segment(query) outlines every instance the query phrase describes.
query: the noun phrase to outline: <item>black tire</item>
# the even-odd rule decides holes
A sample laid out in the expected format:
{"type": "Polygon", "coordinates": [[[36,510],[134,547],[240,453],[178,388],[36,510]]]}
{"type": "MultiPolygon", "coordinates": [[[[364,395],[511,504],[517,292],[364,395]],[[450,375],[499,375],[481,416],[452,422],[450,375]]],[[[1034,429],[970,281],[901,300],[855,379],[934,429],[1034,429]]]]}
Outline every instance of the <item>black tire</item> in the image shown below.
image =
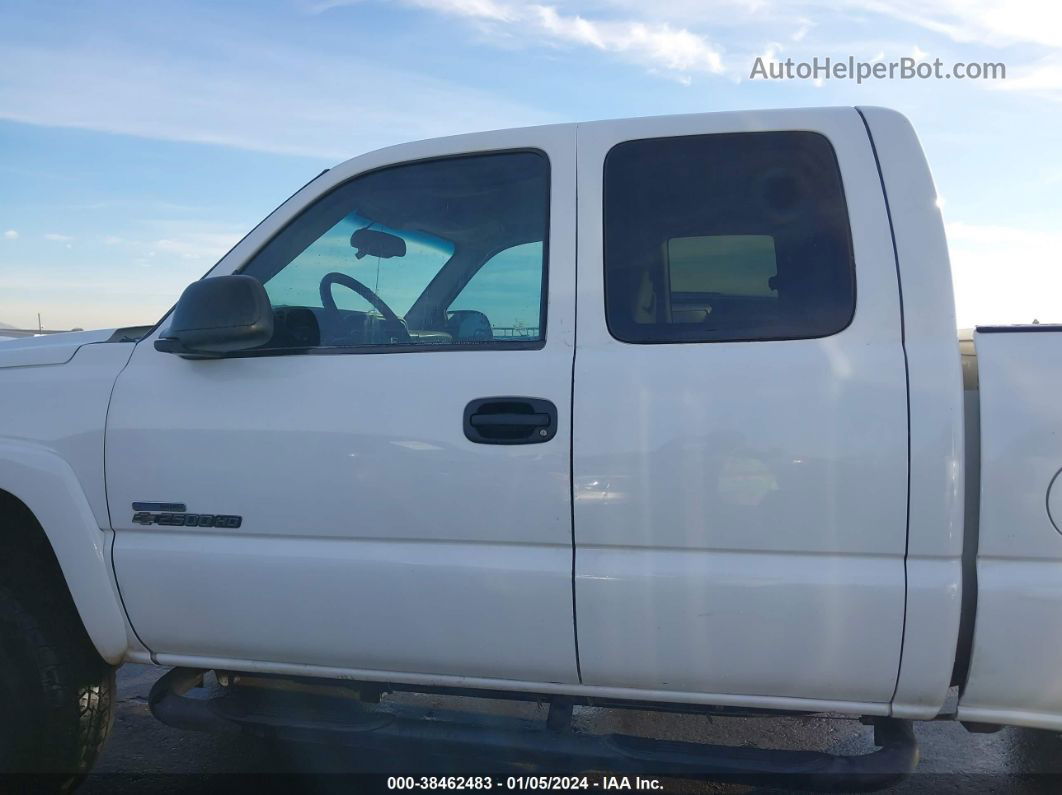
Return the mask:
{"type": "Polygon", "coordinates": [[[47,774],[48,789],[71,791],[94,765],[112,726],[116,671],[99,657],[84,631],[64,584],[46,576],[32,577],[32,566],[16,575],[9,568],[0,579],[0,699],[4,714],[0,722],[0,773],[47,774]]]}

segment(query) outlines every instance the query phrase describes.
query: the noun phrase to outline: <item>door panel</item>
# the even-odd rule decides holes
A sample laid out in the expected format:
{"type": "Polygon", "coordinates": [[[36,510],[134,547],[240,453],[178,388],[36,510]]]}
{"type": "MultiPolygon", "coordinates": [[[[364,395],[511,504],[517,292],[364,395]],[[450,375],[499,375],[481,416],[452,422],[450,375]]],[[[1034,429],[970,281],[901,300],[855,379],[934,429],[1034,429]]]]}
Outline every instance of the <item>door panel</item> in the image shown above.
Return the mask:
{"type": "MultiPolygon", "coordinates": [[[[520,147],[535,148],[549,157],[548,323],[543,342],[459,348],[456,333],[432,350],[445,331],[402,340],[395,351],[365,352],[366,347],[192,361],[153,350],[150,338],[139,345],[115,389],[107,438],[108,495],[114,528],[116,573],[132,624],[152,652],[386,671],[566,682],[577,681],[572,620],[569,429],[574,302],[574,136],[572,131],[547,128],[521,134],[497,133],[401,147],[350,161],[265,223],[267,231],[220,262],[215,274],[237,271],[272,235],[358,174],[402,161],[520,147]],[[464,435],[464,411],[471,401],[494,396],[525,396],[555,403],[559,418],[555,436],[542,444],[475,444],[464,435]],[[132,501],[184,502],[190,512],[242,516],[239,528],[141,526],[132,521],[132,501]]],[[[361,334],[373,324],[394,342],[401,329],[373,312],[355,317],[315,308],[311,312],[343,322],[320,323],[322,335],[361,334]]],[[[393,287],[403,261],[383,259],[375,288],[398,307],[393,287]]],[[[280,290],[265,282],[275,306],[281,294],[311,294],[289,278],[280,290]]],[[[305,249],[299,267],[312,268],[324,245],[305,249]]],[[[430,245],[419,230],[408,249],[430,245]]],[[[369,267],[345,247],[351,267],[369,267]]],[[[336,305],[354,300],[335,286],[336,305]]],[[[402,233],[401,218],[390,217],[388,226],[402,233]]]]}
{"type": "MultiPolygon", "coordinates": [[[[579,331],[575,378],[574,449],[577,625],[583,683],[684,691],[877,702],[890,700],[897,673],[903,624],[907,469],[906,389],[898,291],[884,204],[870,145],[855,110],[692,116],[583,125],[579,134],[579,331]],[[677,306],[676,264],[693,243],[665,246],[671,274],[670,323],[685,322],[673,344],[633,344],[616,340],[605,317],[603,185],[607,154],[622,141],[774,130],[814,131],[828,138],[841,169],[856,270],[856,308],[849,325],[813,338],[788,340],[784,327],[756,341],[736,341],[756,332],[727,322],[746,306],[754,319],[763,301],[795,294],[786,279],[824,251],[821,244],[787,251],[778,236],[778,280],[752,287],[724,281],[732,296],[685,293],[677,306]],[[693,341],[699,334],[719,341],[693,341]]],[[[737,208],[747,190],[750,208],[778,173],[775,164],[762,179],[719,183],[739,198],[708,216],[678,219],[683,241],[698,241],[697,235],[723,235],[698,255],[712,274],[735,262],[734,245],[746,241],[744,275],[762,270],[757,258],[771,229],[805,223],[779,215],[762,223],[737,208]]],[[[661,294],[648,288],[621,337],[649,337],[661,294]]],[[[681,189],[671,185],[661,202],[681,189]]]]}

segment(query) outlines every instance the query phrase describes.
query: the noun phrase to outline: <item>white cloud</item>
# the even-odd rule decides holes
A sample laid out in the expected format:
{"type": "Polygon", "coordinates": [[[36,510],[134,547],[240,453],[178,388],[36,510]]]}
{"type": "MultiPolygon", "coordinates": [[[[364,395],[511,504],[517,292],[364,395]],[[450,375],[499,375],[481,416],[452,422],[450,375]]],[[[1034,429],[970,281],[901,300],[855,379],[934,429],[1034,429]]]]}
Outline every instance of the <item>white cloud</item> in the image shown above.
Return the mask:
{"type": "Polygon", "coordinates": [[[519,21],[532,23],[542,34],[559,42],[587,46],[603,51],[617,53],[645,66],[685,75],[698,72],[721,74],[724,70],[720,50],[710,45],[706,39],[683,28],[675,28],[666,23],[647,23],[635,21],[594,22],[577,15],[566,17],[550,6],[530,6],[532,16],[519,21]]]}
{"type": "Polygon", "coordinates": [[[791,41],[795,42],[799,42],[803,40],[811,29],[814,23],[806,19],[802,19],[799,26],[790,36],[791,41]]]}
{"type": "Polygon", "coordinates": [[[19,234],[16,230],[12,229],[7,229],[3,234],[3,238],[9,240],[14,240],[18,238],[19,234]]]}
{"type": "MultiPolygon", "coordinates": [[[[721,0],[709,4],[699,0],[673,0],[666,4],[647,4],[642,0],[597,0],[591,3],[563,0],[547,3],[527,3],[516,0],[398,0],[402,4],[472,21],[488,42],[509,47],[528,43],[587,48],[637,64],[654,73],[677,78],[688,84],[696,74],[747,75],[750,61],[771,41],[787,40],[808,56],[825,54],[822,45],[808,41],[811,30],[829,36],[829,54],[860,54],[859,41],[848,40],[830,24],[840,19],[872,22],[876,30],[889,23],[893,40],[879,43],[872,52],[880,51],[879,59],[913,52],[916,58],[929,57],[924,47],[912,46],[909,33],[893,24],[897,21],[953,42],[1001,48],[1016,44],[1062,47],[1062,4],[1047,4],[1039,0],[721,0]],[[727,40],[729,55],[716,41],[727,40]]],[[[1025,51],[1008,64],[1008,81],[978,81],[980,87],[1039,92],[1062,92],[1055,62],[1033,68],[1025,51]],[[1018,80],[1010,80],[1011,72],[1021,73],[1018,80]]],[[[313,9],[318,11],[362,3],[366,0],[331,0],[313,9]]]]}
{"type": "Polygon", "coordinates": [[[505,22],[515,22],[519,15],[519,8],[512,3],[496,2],[492,0],[407,0],[410,4],[452,14],[474,18],[505,22]]]}
{"type": "Polygon", "coordinates": [[[47,233],[43,235],[43,238],[50,241],[63,242],[67,242],[72,240],[73,238],[70,236],[58,233],[47,233]]]}
{"type": "MultiPolygon", "coordinates": [[[[976,86],[986,89],[1029,93],[1062,102],[1062,60],[1057,51],[1062,45],[1062,3],[1046,3],[1041,0],[873,0],[845,0],[844,5],[849,9],[888,17],[913,25],[961,44],[988,46],[990,50],[961,51],[955,58],[966,62],[1003,63],[1006,67],[1006,79],[977,81],[976,86]],[[1035,54],[1046,50],[1047,54],[1038,58],[1035,54]]],[[[912,57],[927,58],[928,54],[916,46],[912,57]]]]}
{"type": "MultiPolygon", "coordinates": [[[[511,45],[514,39],[531,39],[546,45],[586,47],[611,54],[655,72],[689,81],[690,76],[698,73],[721,74],[725,71],[721,50],[706,38],[682,26],[670,23],[655,8],[652,14],[625,19],[607,18],[593,19],[579,13],[566,13],[555,5],[515,2],[511,0],[402,0],[404,4],[474,21],[486,36],[511,45]]],[[[319,11],[349,4],[340,0],[335,0],[319,11]]]]}
{"type": "Polygon", "coordinates": [[[61,46],[5,45],[0,81],[0,118],[21,122],[113,132],[162,139],[227,145],[254,150],[337,159],[394,143],[482,129],[539,124],[557,120],[548,113],[531,109],[509,99],[432,77],[401,72],[351,57],[287,50],[279,46],[247,47],[234,43],[226,48],[223,60],[182,53],[140,52],[125,48],[95,49],[61,46]]]}
{"type": "Polygon", "coordinates": [[[997,225],[978,225],[952,221],[946,226],[955,288],[958,325],[962,327],[984,324],[1030,323],[1034,318],[1044,322],[1062,322],[1062,310],[1057,299],[1062,290],[1062,232],[997,225]]]}
{"type": "Polygon", "coordinates": [[[126,260],[141,265],[157,265],[166,267],[181,263],[182,267],[191,266],[203,268],[216,262],[244,236],[250,227],[213,220],[189,218],[175,219],[142,219],[136,222],[137,233],[128,236],[106,235],[95,240],[104,246],[119,249],[126,260]]]}
{"type": "Polygon", "coordinates": [[[842,5],[855,9],[892,17],[944,35],[958,42],[977,42],[1000,47],[1013,44],[1028,43],[1056,47],[1062,46],[1062,5],[1037,0],[847,0],[842,5]]]}
{"type": "Polygon", "coordinates": [[[174,255],[186,260],[197,260],[211,263],[215,262],[241,239],[242,233],[236,233],[191,231],[181,235],[159,239],[152,243],[152,250],[146,255],[154,257],[158,251],[164,254],[174,255]]]}
{"type": "Polygon", "coordinates": [[[990,87],[997,90],[1027,92],[1057,101],[1062,102],[1062,57],[1053,54],[1033,63],[1007,70],[1007,80],[991,81],[990,87]]]}
{"type": "MultiPolygon", "coordinates": [[[[1016,44],[1037,44],[1053,47],[1062,46],[1062,5],[1041,0],[724,0],[708,3],[703,0],[671,0],[666,4],[647,4],[642,0],[597,0],[595,7],[615,12],[641,16],[646,13],[694,28],[710,26],[714,29],[748,26],[786,25],[798,32],[807,20],[824,27],[831,21],[846,21],[846,27],[854,29],[860,15],[890,18],[942,35],[956,42],[985,44],[1000,47],[1016,44]]],[[[837,44],[840,37],[834,35],[832,44],[837,44]]]]}

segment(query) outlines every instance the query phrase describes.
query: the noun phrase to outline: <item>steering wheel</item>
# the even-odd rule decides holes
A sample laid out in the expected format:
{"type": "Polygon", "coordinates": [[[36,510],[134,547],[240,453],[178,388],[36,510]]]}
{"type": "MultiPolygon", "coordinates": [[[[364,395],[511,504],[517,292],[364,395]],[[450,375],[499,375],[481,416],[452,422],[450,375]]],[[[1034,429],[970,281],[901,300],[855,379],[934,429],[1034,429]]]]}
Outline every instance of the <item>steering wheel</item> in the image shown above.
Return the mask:
{"type": "Polygon", "coordinates": [[[379,296],[358,280],[348,275],[337,272],[330,272],[323,277],[320,284],[320,295],[323,307],[330,313],[337,313],[338,309],[331,292],[332,286],[336,284],[340,284],[354,291],[371,304],[388,321],[401,323],[400,319],[393,311],[379,296]]]}

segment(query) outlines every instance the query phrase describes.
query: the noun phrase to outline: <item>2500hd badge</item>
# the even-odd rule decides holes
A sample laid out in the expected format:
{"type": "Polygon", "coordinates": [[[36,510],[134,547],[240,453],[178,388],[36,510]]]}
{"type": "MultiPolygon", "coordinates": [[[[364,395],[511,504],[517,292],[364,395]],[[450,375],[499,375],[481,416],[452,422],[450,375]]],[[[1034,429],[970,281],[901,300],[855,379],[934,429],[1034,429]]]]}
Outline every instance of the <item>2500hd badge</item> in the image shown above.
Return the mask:
{"type": "Polygon", "coordinates": [[[187,513],[185,504],[175,503],[156,503],[134,502],[132,505],[134,512],[132,519],[134,523],[147,526],[154,525],[173,527],[194,527],[235,529],[242,525],[242,516],[232,515],[187,513]]]}

